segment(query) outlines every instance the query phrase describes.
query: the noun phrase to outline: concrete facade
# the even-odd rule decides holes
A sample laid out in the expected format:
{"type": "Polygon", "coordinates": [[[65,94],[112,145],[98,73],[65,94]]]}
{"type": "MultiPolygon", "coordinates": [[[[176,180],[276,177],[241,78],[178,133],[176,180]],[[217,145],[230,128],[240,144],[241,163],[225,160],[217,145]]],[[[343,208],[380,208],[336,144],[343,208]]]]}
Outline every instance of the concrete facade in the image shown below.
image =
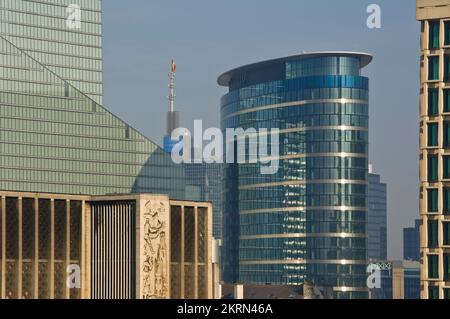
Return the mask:
{"type": "Polygon", "coordinates": [[[449,207],[450,185],[448,161],[450,154],[449,140],[450,116],[449,109],[450,69],[450,0],[417,0],[417,18],[421,23],[421,55],[420,122],[420,213],[421,219],[420,234],[421,256],[421,299],[442,299],[450,297],[450,285],[449,280],[450,268],[450,242],[445,237],[450,222],[449,207]]]}
{"type": "Polygon", "coordinates": [[[1,298],[19,299],[23,298],[36,299],[134,299],[197,299],[212,299],[218,291],[217,266],[213,264],[212,207],[210,203],[171,201],[167,195],[143,194],[100,196],[80,196],[30,193],[0,192],[1,201],[0,228],[0,245],[1,249],[0,268],[0,288],[1,298]],[[75,282],[73,269],[78,270],[80,286],[72,288],[66,283],[75,282]]]}

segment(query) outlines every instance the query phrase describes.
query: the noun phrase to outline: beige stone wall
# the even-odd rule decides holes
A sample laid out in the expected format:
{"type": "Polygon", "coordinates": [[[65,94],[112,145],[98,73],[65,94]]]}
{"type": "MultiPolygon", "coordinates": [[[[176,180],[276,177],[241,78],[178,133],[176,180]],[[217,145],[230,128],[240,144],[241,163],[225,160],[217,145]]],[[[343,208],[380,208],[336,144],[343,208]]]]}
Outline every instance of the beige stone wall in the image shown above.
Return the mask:
{"type": "Polygon", "coordinates": [[[178,298],[182,299],[213,298],[217,280],[213,280],[213,266],[212,207],[210,203],[171,201],[166,195],[138,194],[88,197],[84,196],[0,192],[1,203],[0,220],[0,298],[99,298],[103,299],[128,298],[151,299],[178,298]],[[81,289],[70,289],[66,284],[69,275],[66,268],[70,265],[76,265],[80,268],[81,289]]]}
{"type": "Polygon", "coordinates": [[[0,234],[1,239],[0,270],[0,295],[2,299],[8,298],[15,299],[54,299],[89,298],[89,286],[84,253],[88,245],[88,238],[83,236],[82,229],[87,229],[85,203],[88,197],[80,196],[57,195],[28,193],[0,192],[1,203],[0,234]],[[79,268],[81,288],[70,287],[67,283],[70,274],[68,270],[73,266],[79,268]]]}

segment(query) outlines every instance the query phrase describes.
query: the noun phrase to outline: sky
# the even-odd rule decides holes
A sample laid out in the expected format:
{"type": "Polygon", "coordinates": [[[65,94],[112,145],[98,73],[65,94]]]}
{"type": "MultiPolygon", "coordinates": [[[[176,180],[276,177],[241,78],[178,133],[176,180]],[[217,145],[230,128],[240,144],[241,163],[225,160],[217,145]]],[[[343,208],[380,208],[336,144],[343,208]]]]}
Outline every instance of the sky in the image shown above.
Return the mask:
{"type": "Polygon", "coordinates": [[[165,129],[165,114],[167,110],[168,80],[169,65],[172,58],[177,60],[176,95],[176,109],[181,112],[181,125],[191,129],[195,119],[202,119],[205,127],[219,127],[219,99],[227,90],[217,85],[217,78],[221,73],[242,65],[268,59],[292,55],[306,51],[362,51],[374,54],[374,60],[362,73],[370,78],[370,161],[388,187],[388,246],[390,259],[402,259],[402,228],[413,226],[414,219],[418,218],[419,164],[419,40],[420,25],[415,20],[415,0],[225,0],[107,0],[103,2],[104,85],[104,103],[107,108],[161,146],[165,129]],[[368,4],[377,3],[381,8],[381,29],[369,29],[366,24],[368,4]]]}

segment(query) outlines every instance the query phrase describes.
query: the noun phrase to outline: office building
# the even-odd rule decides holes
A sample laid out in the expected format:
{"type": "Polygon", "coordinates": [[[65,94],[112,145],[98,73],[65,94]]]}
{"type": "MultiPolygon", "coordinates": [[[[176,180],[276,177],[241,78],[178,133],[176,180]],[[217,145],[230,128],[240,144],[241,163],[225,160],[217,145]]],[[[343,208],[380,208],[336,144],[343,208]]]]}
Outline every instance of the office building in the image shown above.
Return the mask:
{"type": "Polygon", "coordinates": [[[378,288],[374,288],[370,290],[370,299],[420,299],[420,266],[419,262],[413,261],[375,261],[372,263],[379,267],[381,275],[380,282],[382,287],[378,288]]]}
{"type": "Polygon", "coordinates": [[[184,164],[185,172],[187,193],[184,198],[191,200],[211,202],[213,206],[213,235],[215,239],[220,239],[222,235],[222,191],[221,193],[222,185],[222,164],[216,163],[209,164],[207,163],[201,163],[197,164],[193,163],[191,164],[184,164]]]}
{"type": "Polygon", "coordinates": [[[52,0],[41,2],[18,0],[1,0],[0,56],[2,62],[0,66],[0,190],[24,192],[36,192],[97,195],[117,193],[148,192],[168,194],[173,198],[184,198],[184,173],[181,165],[174,165],[169,155],[135,129],[112,114],[101,105],[101,21],[100,0],[73,0],[69,4],[79,4],[81,8],[81,29],[68,27],[66,10],[69,2],[52,0]]]}
{"type": "MultiPolygon", "coordinates": [[[[58,75],[62,80],[66,81],[100,105],[102,104],[103,89],[102,66],[102,0],[49,0],[37,2],[24,0],[0,0],[0,35],[10,42],[27,55],[39,62],[49,70],[58,75]]],[[[38,82],[36,77],[33,82],[38,82]]]]}
{"type": "Polygon", "coordinates": [[[0,192],[1,201],[0,226],[0,298],[77,299],[81,298],[110,299],[162,299],[166,298],[179,299],[214,298],[217,291],[218,275],[214,270],[217,259],[213,257],[212,220],[211,204],[207,203],[171,200],[167,195],[141,194],[95,196],[30,193],[0,192]]]}
{"type": "Polygon", "coordinates": [[[403,259],[406,260],[416,261],[420,261],[420,227],[421,219],[415,221],[415,227],[403,228],[403,259]]]}
{"type": "Polygon", "coordinates": [[[221,100],[221,130],[229,128],[279,129],[279,171],[273,175],[261,175],[259,163],[226,164],[223,179],[223,278],[224,282],[251,285],[300,285],[306,280],[317,286],[331,288],[335,298],[367,298],[366,274],[367,260],[368,131],[368,108],[369,80],[361,75],[362,69],[370,63],[372,56],[363,53],[341,52],[308,53],[251,64],[224,73],[218,80],[218,84],[230,90],[221,100]]]}
{"type": "Polygon", "coordinates": [[[372,166],[369,166],[369,172],[368,179],[369,181],[368,194],[368,257],[372,260],[387,260],[387,185],[381,182],[381,176],[373,173],[372,166]]]}
{"type": "Polygon", "coordinates": [[[450,299],[450,153],[450,51],[450,0],[417,0],[417,20],[421,23],[420,88],[420,207],[421,229],[420,234],[422,291],[420,296],[424,299],[450,299]]]}

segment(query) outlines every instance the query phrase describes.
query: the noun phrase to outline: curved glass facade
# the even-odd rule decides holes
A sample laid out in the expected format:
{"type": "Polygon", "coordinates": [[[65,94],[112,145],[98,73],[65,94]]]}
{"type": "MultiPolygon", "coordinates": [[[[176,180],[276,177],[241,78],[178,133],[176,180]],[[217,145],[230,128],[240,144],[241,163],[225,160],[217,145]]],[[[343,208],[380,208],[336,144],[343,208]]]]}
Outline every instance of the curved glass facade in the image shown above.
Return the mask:
{"type": "Polygon", "coordinates": [[[332,289],[336,298],[367,298],[366,276],[367,258],[367,230],[368,108],[369,80],[361,75],[361,69],[370,62],[368,55],[346,53],[324,54],[310,54],[265,62],[240,68],[225,74],[219,80],[219,84],[229,87],[229,91],[221,100],[221,125],[224,132],[228,128],[280,129],[280,159],[278,173],[271,175],[260,175],[260,164],[227,164],[224,169],[223,206],[223,256],[222,261],[224,281],[248,284],[300,285],[306,281],[332,289]]]}

